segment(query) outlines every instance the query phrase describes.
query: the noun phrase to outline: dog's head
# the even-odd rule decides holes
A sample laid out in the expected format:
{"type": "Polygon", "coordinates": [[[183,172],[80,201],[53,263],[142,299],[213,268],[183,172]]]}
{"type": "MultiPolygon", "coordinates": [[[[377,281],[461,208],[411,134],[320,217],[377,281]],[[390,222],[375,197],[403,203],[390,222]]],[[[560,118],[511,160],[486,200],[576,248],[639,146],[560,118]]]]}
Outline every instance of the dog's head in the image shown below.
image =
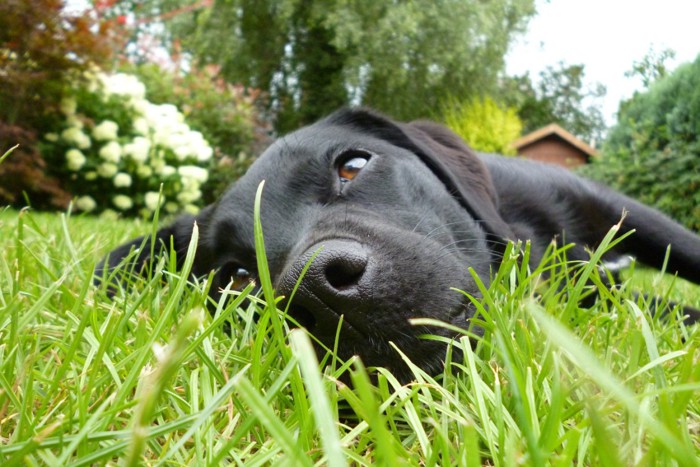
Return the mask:
{"type": "MultiPolygon", "coordinates": [[[[512,233],[497,213],[497,198],[486,169],[476,155],[451,131],[427,122],[401,124],[366,110],[342,110],[325,119],[277,140],[221,198],[195,218],[183,218],[158,233],[159,240],[178,251],[185,251],[195,219],[201,232],[194,274],[205,274],[217,270],[212,290],[224,288],[230,281],[255,276],[256,265],[253,229],[253,204],[258,185],[265,180],[261,217],[270,271],[278,293],[289,298],[306,264],[315,255],[290,304],[290,314],[328,347],[333,348],[341,319],[338,347],[341,358],[359,355],[366,365],[385,366],[400,374],[406,370],[402,360],[388,342],[393,342],[417,364],[430,372],[438,371],[445,353],[442,345],[421,336],[442,331],[411,325],[411,318],[431,317],[466,329],[473,311],[468,300],[453,287],[475,294],[476,288],[467,268],[473,267],[482,278],[488,278],[489,268],[512,233]]],[[[140,239],[116,249],[103,267],[114,267],[140,239]]]]}

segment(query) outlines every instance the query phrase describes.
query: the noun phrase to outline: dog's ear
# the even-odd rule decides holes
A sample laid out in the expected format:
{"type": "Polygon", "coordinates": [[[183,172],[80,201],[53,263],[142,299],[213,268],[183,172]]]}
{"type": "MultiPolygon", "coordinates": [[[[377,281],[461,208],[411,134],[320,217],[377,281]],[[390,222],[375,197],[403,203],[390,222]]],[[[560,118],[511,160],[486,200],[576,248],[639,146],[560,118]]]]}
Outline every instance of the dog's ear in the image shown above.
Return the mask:
{"type": "MultiPolygon", "coordinates": [[[[161,228],[153,235],[142,236],[118,246],[102,259],[95,268],[94,281],[98,285],[104,281],[108,282],[108,292],[113,293],[124,277],[124,273],[146,276],[152,273],[151,269],[161,255],[174,251],[178,268],[183,264],[196,222],[200,230],[197,254],[197,260],[206,255],[203,238],[210,212],[213,208],[207,207],[196,216],[190,215],[184,215],[168,226],[161,228]],[[119,274],[113,274],[117,268],[121,269],[119,274]]],[[[193,273],[197,273],[195,269],[193,273]]]]}
{"type": "Polygon", "coordinates": [[[498,197],[487,168],[471,148],[466,145],[461,138],[448,129],[432,122],[418,121],[406,124],[397,122],[367,109],[357,108],[338,111],[329,117],[328,121],[333,124],[350,126],[373,135],[412,152],[418,156],[442,182],[448,190],[482,227],[495,245],[504,245],[506,240],[513,240],[515,237],[511,229],[498,213],[498,197]]]}

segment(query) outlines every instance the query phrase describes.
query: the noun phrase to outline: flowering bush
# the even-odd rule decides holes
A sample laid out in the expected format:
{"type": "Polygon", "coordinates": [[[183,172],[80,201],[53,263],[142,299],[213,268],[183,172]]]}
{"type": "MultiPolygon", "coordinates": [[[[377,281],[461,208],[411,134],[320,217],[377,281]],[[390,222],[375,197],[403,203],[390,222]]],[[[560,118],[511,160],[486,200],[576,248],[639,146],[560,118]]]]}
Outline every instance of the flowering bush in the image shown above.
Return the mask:
{"type": "Polygon", "coordinates": [[[186,72],[182,70],[172,73],[165,73],[162,68],[154,64],[143,64],[128,67],[129,72],[137,76],[145,84],[149,98],[153,103],[174,103],[185,114],[189,125],[202,133],[214,149],[214,160],[212,165],[217,170],[212,170],[208,181],[202,190],[205,202],[213,202],[227,187],[232,181],[240,177],[247,169],[253,161],[255,156],[263,151],[271,142],[271,126],[269,121],[260,109],[265,107],[266,97],[258,90],[228,83],[221,78],[219,67],[212,65],[200,66],[190,61],[186,72]]]}
{"type": "Polygon", "coordinates": [[[75,89],[74,94],[61,102],[61,111],[65,118],[60,127],[44,136],[43,154],[51,163],[52,169],[76,198],[75,207],[84,212],[101,212],[148,216],[161,205],[169,213],[182,210],[196,212],[201,204],[201,186],[208,178],[208,168],[214,152],[200,132],[192,130],[185,122],[182,113],[172,104],[153,104],[145,98],[145,86],[133,75],[119,73],[110,75],[98,72],[88,76],[88,85],[75,89]]]}

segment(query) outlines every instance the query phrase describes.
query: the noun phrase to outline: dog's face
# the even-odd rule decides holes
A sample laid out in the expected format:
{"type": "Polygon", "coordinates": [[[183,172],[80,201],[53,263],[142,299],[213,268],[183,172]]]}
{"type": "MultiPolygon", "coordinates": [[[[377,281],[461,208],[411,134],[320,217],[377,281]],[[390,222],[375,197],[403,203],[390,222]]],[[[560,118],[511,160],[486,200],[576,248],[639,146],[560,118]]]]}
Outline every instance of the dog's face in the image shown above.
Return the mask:
{"type": "MultiPolygon", "coordinates": [[[[420,336],[441,331],[412,325],[410,319],[429,317],[466,328],[473,312],[469,300],[454,287],[474,294],[477,290],[467,269],[472,266],[480,276],[487,279],[492,255],[483,219],[476,219],[460,201],[457,187],[445,182],[448,170],[428,166],[441,163],[434,152],[391,122],[382,121],[374,115],[355,112],[334,117],[279,139],[256,161],[245,176],[233,185],[211,212],[203,230],[211,264],[205,267],[219,270],[217,287],[222,287],[237,274],[256,274],[253,232],[253,203],[259,182],[265,181],[261,211],[261,218],[270,270],[277,292],[289,298],[306,264],[314,257],[291,301],[290,314],[331,349],[338,333],[340,358],[359,355],[367,365],[382,365],[399,372],[403,367],[401,358],[388,342],[393,342],[417,364],[430,371],[440,368],[445,348],[420,336]],[[368,133],[366,125],[382,131],[368,133]]],[[[485,209],[475,204],[490,203],[487,192],[480,199],[467,201],[477,211],[485,209]]],[[[469,152],[460,157],[475,157],[469,152]]]]}
{"type": "Polygon", "coordinates": [[[359,355],[367,366],[386,366],[400,376],[407,371],[399,354],[388,344],[392,342],[419,366],[432,373],[441,369],[445,346],[421,337],[427,334],[444,334],[440,329],[413,325],[412,318],[433,318],[465,329],[474,312],[468,299],[453,287],[473,294],[477,291],[468,268],[473,267],[482,278],[487,278],[494,254],[492,246],[508,236],[507,228],[499,221],[488,174],[475,155],[452,134],[429,126],[398,124],[366,111],[343,111],[276,141],[226,193],[218,203],[207,208],[197,220],[201,232],[195,271],[202,274],[217,270],[212,290],[223,289],[229,282],[256,276],[256,265],[253,230],[253,206],[257,188],[264,179],[261,219],[270,271],[277,293],[291,299],[290,314],[329,348],[333,348],[337,335],[340,358],[359,355]],[[292,293],[306,264],[310,265],[292,298],[292,293]]]}

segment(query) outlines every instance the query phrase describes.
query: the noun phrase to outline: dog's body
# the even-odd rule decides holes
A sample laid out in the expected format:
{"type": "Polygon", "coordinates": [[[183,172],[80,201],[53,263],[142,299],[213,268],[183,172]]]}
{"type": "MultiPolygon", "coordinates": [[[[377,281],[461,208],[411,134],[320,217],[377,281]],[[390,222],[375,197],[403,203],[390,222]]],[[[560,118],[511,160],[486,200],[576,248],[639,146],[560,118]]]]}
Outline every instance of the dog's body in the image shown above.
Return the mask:
{"type": "MultiPolygon", "coordinates": [[[[589,259],[585,247],[594,247],[627,211],[620,233],[635,229],[635,233],[616,246],[614,254],[632,254],[641,262],[660,269],[669,243],[672,247],[666,269],[700,284],[700,238],[656,211],[604,187],[578,177],[567,170],[515,158],[475,154],[454,133],[430,122],[397,123],[368,110],[344,110],[278,140],[255,162],[246,175],[232,185],[219,202],[204,209],[196,218],[187,216],[158,232],[157,239],[183,255],[196,220],[200,237],[193,273],[202,276],[216,269],[212,291],[223,289],[233,278],[254,276],[256,267],[253,231],[253,204],[259,182],[266,180],[261,215],[270,271],[278,293],[289,297],[305,265],[317,253],[293,298],[290,314],[332,349],[342,315],[339,356],[361,355],[366,365],[382,365],[401,372],[404,364],[388,342],[393,342],[416,363],[429,371],[437,371],[445,355],[436,342],[419,338],[429,330],[409,324],[410,318],[431,317],[464,328],[474,312],[468,300],[453,287],[474,294],[478,293],[467,267],[473,268],[486,283],[508,240],[530,240],[532,262],[537,263],[552,240],[576,244],[568,253],[569,259],[589,259]]],[[[142,239],[118,247],[98,269],[98,276],[117,265],[142,239]]],[[[151,249],[147,244],[137,256],[139,264],[147,259],[151,249]]]]}

